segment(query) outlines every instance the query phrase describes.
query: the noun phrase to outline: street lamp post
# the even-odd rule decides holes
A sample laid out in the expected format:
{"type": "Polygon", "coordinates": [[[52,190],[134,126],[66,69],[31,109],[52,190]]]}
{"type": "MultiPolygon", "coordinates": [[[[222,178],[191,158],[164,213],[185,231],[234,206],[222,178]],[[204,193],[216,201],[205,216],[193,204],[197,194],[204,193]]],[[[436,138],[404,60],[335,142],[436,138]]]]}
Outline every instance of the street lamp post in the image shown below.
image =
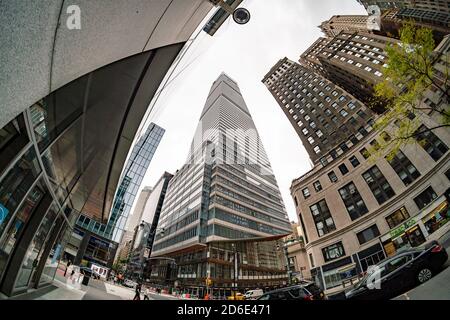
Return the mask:
{"type": "Polygon", "coordinates": [[[234,265],[233,272],[234,270],[234,291],[233,289],[234,295],[234,300],[236,300],[237,281],[238,266],[237,253],[237,249],[235,243],[232,243],[233,253],[234,257],[233,261],[234,265]]]}

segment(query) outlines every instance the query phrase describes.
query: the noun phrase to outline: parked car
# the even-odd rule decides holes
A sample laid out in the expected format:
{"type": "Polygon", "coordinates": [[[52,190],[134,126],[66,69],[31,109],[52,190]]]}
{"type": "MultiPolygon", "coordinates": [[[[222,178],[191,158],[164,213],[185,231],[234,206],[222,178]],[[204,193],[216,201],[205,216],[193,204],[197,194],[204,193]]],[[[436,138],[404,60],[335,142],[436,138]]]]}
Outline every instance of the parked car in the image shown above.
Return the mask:
{"type": "Polygon", "coordinates": [[[136,288],[134,287],[138,284],[137,283],[129,279],[125,279],[123,283],[124,286],[131,288],[136,288]]]}
{"type": "Polygon", "coordinates": [[[352,288],[345,292],[346,299],[365,300],[391,299],[416,286],[427,281],[440,270],[448,259],[448,255],[446,251],[436,240],[427,245],[403,251],[381,262],[371,269],[373,271],[366,274],[362,280],[352,288]]]}
{"type": "Polygon", "coordinates": [[[323,291],[314,283],[310,283],[306,284],[295,285],[279,289],[274,290],[266,293],[261,296],[258,300],[325,300],[326,296],[323,291]]]}
{"type": "Polygon", "coordinates": [[[256,289],[254,290],[250,290],[245,293],[245,295],[244,295],[246,300],[253,300],[257,299],[263,295],[263,290],[261,289],[256,289]]]}

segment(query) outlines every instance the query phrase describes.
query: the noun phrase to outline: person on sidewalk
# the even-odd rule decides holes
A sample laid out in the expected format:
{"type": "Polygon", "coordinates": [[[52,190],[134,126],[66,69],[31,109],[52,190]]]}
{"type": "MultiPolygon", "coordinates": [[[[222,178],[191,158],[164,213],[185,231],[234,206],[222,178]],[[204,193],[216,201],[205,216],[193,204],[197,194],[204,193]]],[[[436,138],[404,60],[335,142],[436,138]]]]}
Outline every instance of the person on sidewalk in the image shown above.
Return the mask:
{"type": "Polygon", "coordinates": [[[145,286],[144,295],[144,300],[150,300],[149,294],[150,296],[150,290],[148,286],[145,286]]]}
{"type": "Polygon", "coordinates": [[[64,277],[66,277],[67,271],[71,264],[71,261],[69,260],[66,266],[64,273],[64,277]]]}
{"type": "Polygon", "coordinates": [[[134,300],[141,300],[140,296],[141,292],[141,289],[142,287],[140,282],[139,281],[136,285],[135,290],[135,295],[133,299],[134,300]]]}

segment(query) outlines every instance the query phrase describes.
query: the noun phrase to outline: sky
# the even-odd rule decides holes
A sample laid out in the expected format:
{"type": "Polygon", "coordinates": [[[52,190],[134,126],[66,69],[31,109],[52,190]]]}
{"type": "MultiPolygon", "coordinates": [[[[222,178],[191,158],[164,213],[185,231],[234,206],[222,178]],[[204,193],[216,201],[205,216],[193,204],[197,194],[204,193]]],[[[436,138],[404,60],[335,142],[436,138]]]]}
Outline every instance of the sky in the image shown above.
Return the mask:
{"type": "Polygon", "coordinates": [[[297,134],[280,107],[261,80],[274,64],[284,57],[297,61],[300,55],[316,40],[323,35],[318,27],[322,21],[327,20],[333,15],[344,14],[367,14],[363,7],[355,0],[244,0],[241,6],[247,8],[251,14],[251,20],[245,25],[237,25],[230,17],[212,38],[202,31],[195,39],[173,74],[173,78],[164,89],[159,98],[152,108],[146,123],[153,122],[167,130],[154,156],[141,186],[153,186],[165,171],[173,173],[184,164],[196,128],[211,85],[223,71],[237,82],[255,123],[278,183],[290,221],[298,221],[290,190],[292,180],[312,169],[312,164],[297,134]]]}

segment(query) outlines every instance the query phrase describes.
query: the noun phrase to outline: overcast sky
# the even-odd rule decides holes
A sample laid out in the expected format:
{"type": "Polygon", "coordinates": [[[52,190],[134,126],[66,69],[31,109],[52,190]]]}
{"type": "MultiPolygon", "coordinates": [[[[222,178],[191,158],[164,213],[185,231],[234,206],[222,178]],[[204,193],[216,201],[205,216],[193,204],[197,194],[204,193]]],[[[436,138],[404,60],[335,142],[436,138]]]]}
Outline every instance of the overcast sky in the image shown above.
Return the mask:
{"type": "Polygon", "coordinates": [[[179,67],[182,72],[175,72],[176,78],[167,86],[150,115],[149,120],[163,127],[166,131],[147,172],[141,187],[154,185],[165,170],[173,173],[183,165],[203,107],[212,84],[223,70],[238,83],[242,94],[250,111],[274,171],[290,220],[297,221],[296,211],[289,190],[292,180],[309,171],[312,167],[310,160],[299,138],[278,104],[261,81],[263,77],[277,61],[285,56],[297,62],[299,55],[312,44],[318,37],[323,36],[318,26],[333,15],[344,14],[366,14],[364,8],[355,0],[245,0],[241,6],[250,10],[251,21],[245,25],[238,25],[229,18],[213,37],[202,32],[192,45],[179,67]]]}

